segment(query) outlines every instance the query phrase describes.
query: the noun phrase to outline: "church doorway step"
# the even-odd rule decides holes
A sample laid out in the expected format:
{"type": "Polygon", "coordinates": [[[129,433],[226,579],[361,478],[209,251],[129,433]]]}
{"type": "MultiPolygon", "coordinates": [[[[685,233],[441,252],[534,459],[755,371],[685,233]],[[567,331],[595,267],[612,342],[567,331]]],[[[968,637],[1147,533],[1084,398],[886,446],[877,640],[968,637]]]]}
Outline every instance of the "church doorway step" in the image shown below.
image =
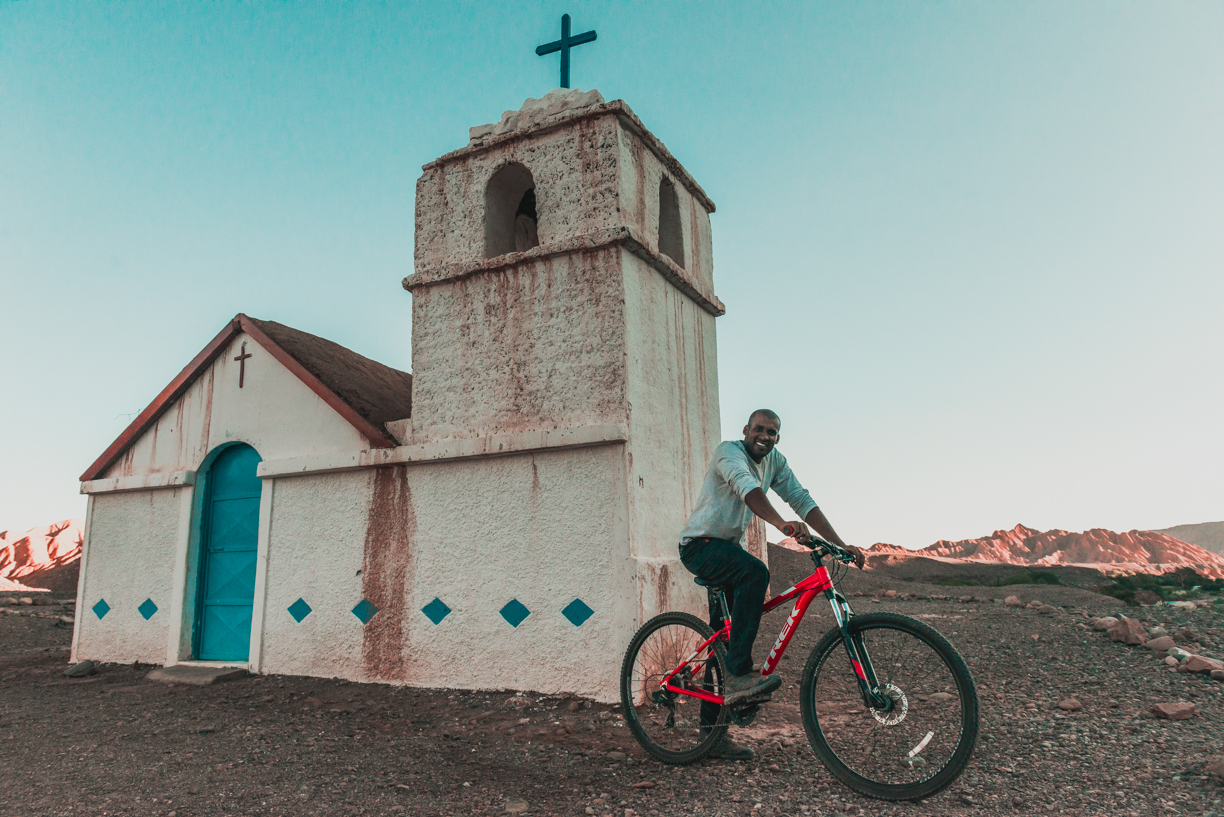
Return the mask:
{"type": "Polygon", "coordinates": [[[199,584],[196,596],[193,647],[193,656],[200,661],[247,661],[249,657],[257,557],[261,486],[255,470],[262,459],[253,447],[236,443],[224,449],[213,461],[206,474],[204,500],[199,522],[199,584]]]}

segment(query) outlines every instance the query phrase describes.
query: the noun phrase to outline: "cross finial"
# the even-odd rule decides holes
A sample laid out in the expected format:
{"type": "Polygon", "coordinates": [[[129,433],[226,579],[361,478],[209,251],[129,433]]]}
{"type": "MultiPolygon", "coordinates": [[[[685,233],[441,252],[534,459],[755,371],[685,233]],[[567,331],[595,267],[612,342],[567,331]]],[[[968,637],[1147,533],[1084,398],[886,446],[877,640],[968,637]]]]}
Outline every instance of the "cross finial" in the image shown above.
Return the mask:
{"type": "Polygon", "coordinates": [[[571,47],[591,42],[597,39],[596,31],[592,30],[572,37],[570,35],[571,20],[569,14],[562,14],[562,31],[560,40],[538,46],[536,50],[537,55],[542,56],[555,52],[560,51],[560,87],[569,88],[570,84],[569,70],[570,66],[570,56],[569,51],[571,47]]]}

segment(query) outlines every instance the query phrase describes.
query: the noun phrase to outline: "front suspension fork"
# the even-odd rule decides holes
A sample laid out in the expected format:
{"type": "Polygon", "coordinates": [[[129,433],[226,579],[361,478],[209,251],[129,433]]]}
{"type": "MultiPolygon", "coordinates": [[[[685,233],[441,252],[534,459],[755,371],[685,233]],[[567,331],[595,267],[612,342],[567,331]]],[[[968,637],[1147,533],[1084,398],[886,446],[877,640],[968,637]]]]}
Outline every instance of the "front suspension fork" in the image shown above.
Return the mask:
{"type": "Polygon", "coordinates": [[[849,626],[854,614],[847,601],[841,593],[832,587],[824,592],[832,607],[837,624],[842,636],[842,642],[856,676],[863,701],[870,709],[889,711],[894,703],[891,698],[883,693],[864,643],[860,634],[852,633],[849,626]]]}

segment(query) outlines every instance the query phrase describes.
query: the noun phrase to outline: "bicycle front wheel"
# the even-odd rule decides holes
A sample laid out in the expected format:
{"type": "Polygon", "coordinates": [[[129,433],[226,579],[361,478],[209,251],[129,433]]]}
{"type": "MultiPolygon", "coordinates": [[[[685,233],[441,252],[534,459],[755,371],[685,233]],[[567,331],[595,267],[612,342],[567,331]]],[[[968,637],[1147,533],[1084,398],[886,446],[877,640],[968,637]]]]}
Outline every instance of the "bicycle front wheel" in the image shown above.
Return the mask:
{"type": "Polygon", "coordinates": [[[874,710],[865,703],[838,629],[830,630],[809,656],[801,681],[801,708],[805,729],[815,753],[829,770],[848,787],[866,796],[888,800],[917,800],[931,796],[951,784],[967,766],[978,734],[978,700],[972,676],[962,657],[940,633],[920,621],[893,613],[874,613],[852,617],[849,629],[856,649],[874,671],[881,691],[890,700],[889,706],[874,710]]]}
{"type": "Polygon", "coordinates": [[[626,722],[635,737],[650,755],[667,764],[680,765],[697,761],[721,741],[728,728],[727,707],[705,703],[692,696],[663,689],[662,680],[687,660],[686,669],[673,676],[672,686],[721,696],[726,673],[724,651],[717,641],[698,651],[699,646],[713,635],[713,630],[704,622],[688,613],[672,612],[654,617],[639,630],[626,650],[621,673],[621,699],[626,722]]]}

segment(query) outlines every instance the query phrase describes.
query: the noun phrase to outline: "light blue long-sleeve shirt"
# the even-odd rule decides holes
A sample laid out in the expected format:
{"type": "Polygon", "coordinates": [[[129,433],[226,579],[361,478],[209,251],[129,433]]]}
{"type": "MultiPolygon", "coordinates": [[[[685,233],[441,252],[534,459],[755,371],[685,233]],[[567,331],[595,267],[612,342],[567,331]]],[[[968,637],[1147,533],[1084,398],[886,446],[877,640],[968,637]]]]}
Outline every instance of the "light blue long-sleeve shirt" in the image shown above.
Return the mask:
{"type": "Polygon", "coordinates": [[[758,463],[752,460],[741,441],[724,441],[716,448],[713,460],[705,477],[697,504],[681,534],[681,546],[695,538],[715,538],[739,543],[743,548],[748,526],[754,514],[745,502],[745,496],[755,488],[772,489],[803,519],[817,504],[794,476],[784,456],[775,448],[758,463]]]}

